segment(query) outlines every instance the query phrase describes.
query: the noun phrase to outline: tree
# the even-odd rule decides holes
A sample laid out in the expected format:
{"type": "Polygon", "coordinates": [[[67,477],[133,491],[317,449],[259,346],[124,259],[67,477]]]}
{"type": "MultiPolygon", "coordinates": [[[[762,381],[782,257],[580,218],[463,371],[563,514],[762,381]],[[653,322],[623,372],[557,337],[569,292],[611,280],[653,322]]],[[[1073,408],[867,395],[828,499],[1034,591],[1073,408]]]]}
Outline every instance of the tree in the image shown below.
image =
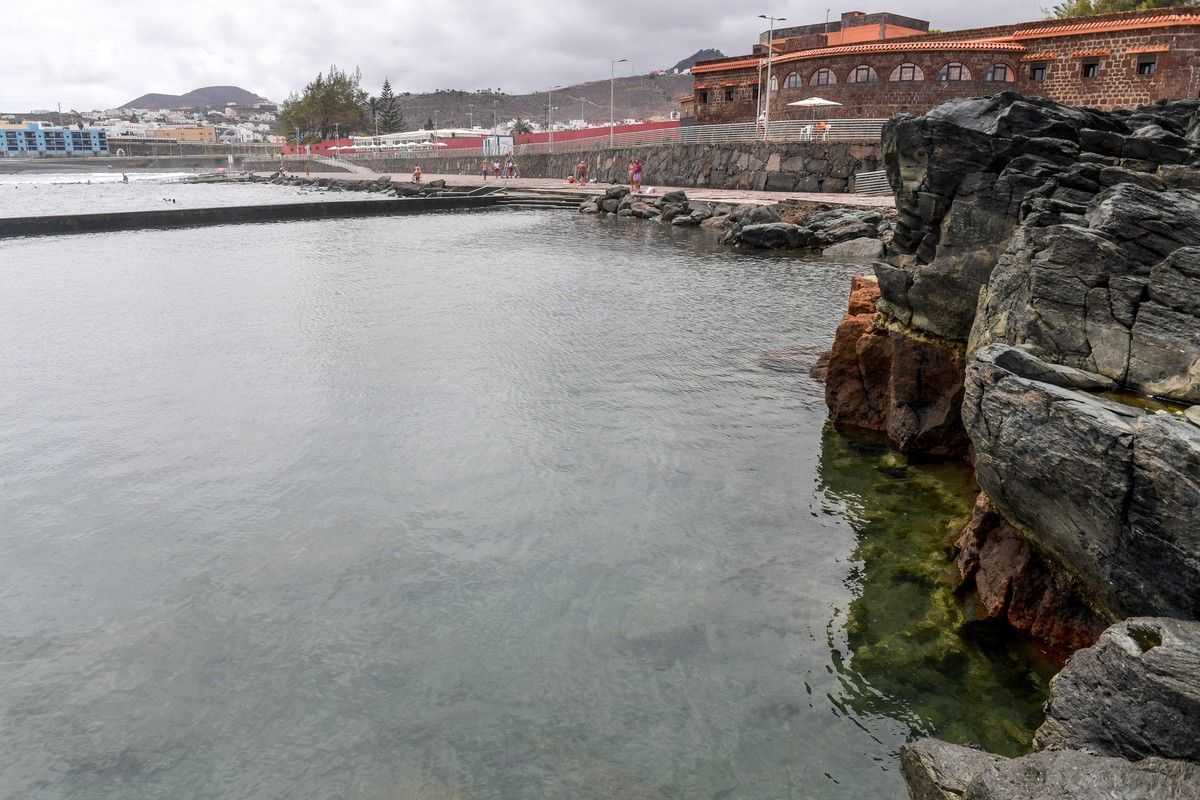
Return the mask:
{"type": "Polygon", "coordinates": [[[428,117],[426,122],[423,126],[425,130],[434,130],[435,126],[432,117],[428,117]]]}
{"type": "Polygon", "coordinates": [[[1065,18],[1132,11],[1142,11],[1160,8],[1195,5],[1198,0],[1067,0],[1046,10],[1047,16],[1053,18],[1065,18]]]}
{"type": "Polygon", "coordinates": [[[331,65],[326,73],[319,73],[314,80],[307,85],[301,95],[292,92],[281,107],[278,126],[282,131],[291,131],[298,127],[321,139],[329,138],[335,127],[348,134],[363,127],[363,108],[367,106],[367,93],[360,88],[361,75],[357,67],[352,73],[341,70],[335,65],[331,65]]]}
{"type": "Polygon", "coordinates": [[[379,125],[379,99],[371,95],[366,104],[365,113],[366,121],[373,133],[378,133],[379,125]]]}
{"type": "Polygon", "coordinates": [[[516,118],[510,132],[511,135],[526,134],[532,133],[534,129],[532,124],[528,119],[522,118],[516,118]]]}
{"type": "Polygon", "coordinates": [[[378,118],[380,133],[386,133],[395,132],[401,130],[403,126],[403,114],[400,105],[393,92],[389,79],[385,77],[379,98],[378,118]]]}

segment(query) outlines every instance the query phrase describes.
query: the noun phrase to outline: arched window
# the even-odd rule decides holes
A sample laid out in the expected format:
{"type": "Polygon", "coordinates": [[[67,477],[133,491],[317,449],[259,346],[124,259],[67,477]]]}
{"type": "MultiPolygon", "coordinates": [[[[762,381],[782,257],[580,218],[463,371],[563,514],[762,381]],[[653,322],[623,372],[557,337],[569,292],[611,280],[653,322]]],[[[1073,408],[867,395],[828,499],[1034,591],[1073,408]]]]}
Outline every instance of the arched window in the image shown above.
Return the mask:
{"type": "Polygon", "coordinates": [[[820,68],[813,73],[809,81],[809,85],[816,86],[833,85],[837,83],[836,75],[828,68],[820,68]]]}
{"type": "Polygon", "coordinates": [[[1010,83],[1015,82],[1015,71],[1005,63],[991,65],[985,72],[984,77],[984,81],[993,82],[1010,83]]]}
{"type": "Polygon", "coordinates": [[[972,75],[966,65],[960,62],[951,62],[940,69],[937,74],[937,82],[972,81],[972,75]]]}
{"type": "Polygon", "coordinates": [[[876,82],[878,78],[875,70],[866,64],[857,66],[850,70],[847,75],[846,82],[859,84],[876,82]]]}
{"type": "Polygon", "coordinates": [[[801,78],[797,72],[793,72],[787,75],[785,83],[785,88],[797,88],[802,85],[801,78]]]}
{"type": "Polygon", "coordinates": [[[769,91],[777,91],[779,87],[778,75],[772,75],[769,84],[769,91]]]}
{"type": "Polygon", "coordinates": [[[922,69],[914,63],[903,63],[893,69],[888,80],[894,82],[923,81],[925,77],[922,69]]]}

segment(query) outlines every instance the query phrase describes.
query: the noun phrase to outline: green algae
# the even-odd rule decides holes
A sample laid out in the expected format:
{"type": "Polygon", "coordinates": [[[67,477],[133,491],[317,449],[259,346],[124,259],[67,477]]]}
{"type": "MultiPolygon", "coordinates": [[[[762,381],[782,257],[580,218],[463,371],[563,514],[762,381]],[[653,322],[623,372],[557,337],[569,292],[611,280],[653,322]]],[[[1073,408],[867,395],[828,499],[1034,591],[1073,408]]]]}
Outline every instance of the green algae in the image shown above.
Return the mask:
{"type": "MultiPolygon", "coordinates": [[[[861,715],[886,715],[906,722],[916,734],[936,735],[956,743],[973,744],[1006,756],[1029,751],[1034,731],[1040,722],[1049,679],[1058,666],[1030,645],[1000,628],[972,623],[967,607],[956,593],[957,575],[950,559],[952,541],[969,516],[978,489],[967,466],[959,463],[916,463],[883,446],[878,441],[844,435],[827,426],[822,442],[821,489],[829,500],[842,505],[858,539],[848,580],[856,596],[839,621],[846,653],[836,660],[842,692],[841,702],[861,715]]],[[[830,632],[831,646],[839,639],[836,621],[830,632]]]]}

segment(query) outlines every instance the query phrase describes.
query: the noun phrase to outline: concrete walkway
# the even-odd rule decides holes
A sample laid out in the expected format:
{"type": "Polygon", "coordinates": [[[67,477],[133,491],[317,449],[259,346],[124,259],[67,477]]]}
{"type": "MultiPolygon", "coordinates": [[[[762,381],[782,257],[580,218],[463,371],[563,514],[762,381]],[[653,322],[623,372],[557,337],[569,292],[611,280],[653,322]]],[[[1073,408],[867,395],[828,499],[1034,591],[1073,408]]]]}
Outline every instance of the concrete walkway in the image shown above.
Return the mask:
{"type": "MultiPolygon", "coordinates": [[[[842,193],[821,193],[779,192],[654,186],[652,196],[676,190],[684,191],[689,199],[719,203],[740,204],[744,203],[769,204],[786,201],[818,203],[845,206],[889,208],[895,206],[892,196],[871,196],[842,193]]],[[[425,173],[423,183],[439,179],[445,180],[448,186],[468,188],[499,185],[510,189],[534,191],[581,198],[603,194],[612,184],[595,183],[584,186],[567,183],[560,179],[527,178],[495,179],[490,177],[485,180],[479,175],[446,175],[425,173]]],[[[307,177],[361,182],[363,176],[344,173],[313,173],[307,177]]],[[[408,173],[388,176],[393,182],[409,182],[411,177],[408,173]]],[[[270,178],[272,173],[255,173],[258,177],[270,178]]],[[[301,177],[303,173],[293,172],[286,174],[301,177]]]]}

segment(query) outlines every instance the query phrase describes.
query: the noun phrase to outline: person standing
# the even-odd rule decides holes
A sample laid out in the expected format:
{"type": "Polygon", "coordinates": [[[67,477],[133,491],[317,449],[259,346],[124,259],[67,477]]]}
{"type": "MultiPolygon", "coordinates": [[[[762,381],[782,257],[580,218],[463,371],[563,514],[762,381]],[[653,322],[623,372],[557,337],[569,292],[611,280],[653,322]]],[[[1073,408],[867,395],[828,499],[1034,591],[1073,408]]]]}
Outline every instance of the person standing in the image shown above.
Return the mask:
{"type": "Polygon", "coordinates": [[[507,167],[507,174],[509,178],[515,178],[515,165],[513,160],[511,156],[507,160],[506,169],[507,167]]]}
{"type": "Polygon", "coordinates": [[[643,175],[643,165],[640,158],[635,158],[632,164],[631,175],[631,190],[636,193],[641,191],[641,187],[643,175]]]}
{"type": "Polygon", "coordinates": [[[492,162],[493,173],[495,178],[498,179],[502,178],[501,165],[500,161],[497,159],[492,162]]]}
{"type": "Polygon", "coordinates": [[[480,169],[481,178],[486,182],[486,179],[488,175],[488,164],[486,160],[481,162],[480,169]]]}

